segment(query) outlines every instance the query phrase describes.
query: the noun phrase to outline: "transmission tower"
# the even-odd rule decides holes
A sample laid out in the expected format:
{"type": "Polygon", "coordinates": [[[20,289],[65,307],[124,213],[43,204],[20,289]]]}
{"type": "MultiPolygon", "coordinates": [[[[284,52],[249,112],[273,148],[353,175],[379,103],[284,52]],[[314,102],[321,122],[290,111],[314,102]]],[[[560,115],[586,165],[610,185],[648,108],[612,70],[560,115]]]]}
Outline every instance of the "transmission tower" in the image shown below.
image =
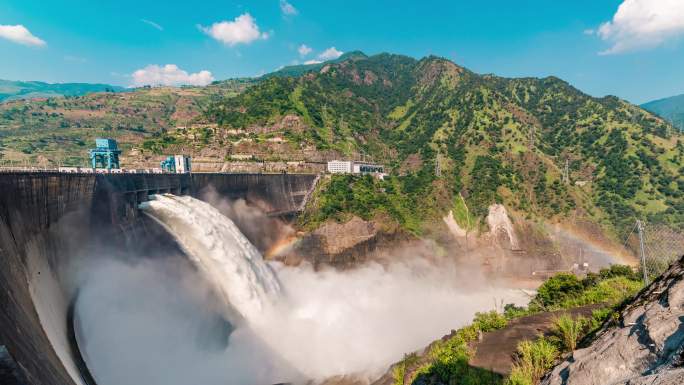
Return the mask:
{"type": "Polygon", "coordinates": [[[644,285],[648,285],[648,278],[646,262],[646,257],[644,247],[644,233],[643,224],[641,220],[637,220],[637,225],[639,240],[639,252],[642,266],[643,278],[644,285]]]}
{"type": "Polygon", "coordinates": [[[529,150],[531,150],[534,148],[535,144],[535,126],[533,125],[530,126],[529,135],[529,140],[528,147],[529,145],[529,150]]]}

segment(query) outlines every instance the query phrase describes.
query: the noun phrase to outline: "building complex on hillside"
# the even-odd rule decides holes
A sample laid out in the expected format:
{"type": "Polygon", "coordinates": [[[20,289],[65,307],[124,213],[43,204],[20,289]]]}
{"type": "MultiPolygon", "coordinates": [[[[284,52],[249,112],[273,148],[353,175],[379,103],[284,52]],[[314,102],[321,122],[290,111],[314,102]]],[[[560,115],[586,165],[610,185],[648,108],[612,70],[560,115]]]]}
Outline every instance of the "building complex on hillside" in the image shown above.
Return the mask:
{"type": "Polygon", "coordinates": [[[365,162],[351,161],[333,160],[327,162],[327,171],[330,173],[359,174],[384,174],[384,166],[382,165],[365,162]]]}

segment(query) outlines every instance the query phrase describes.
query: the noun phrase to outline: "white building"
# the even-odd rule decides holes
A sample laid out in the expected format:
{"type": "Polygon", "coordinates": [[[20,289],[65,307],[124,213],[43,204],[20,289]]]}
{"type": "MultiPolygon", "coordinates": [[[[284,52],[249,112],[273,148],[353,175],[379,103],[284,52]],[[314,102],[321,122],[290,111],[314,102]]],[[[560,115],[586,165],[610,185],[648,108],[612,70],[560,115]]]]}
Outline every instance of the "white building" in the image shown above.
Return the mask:
{"type": "Polygon", "coordinates": [[[327,163],[327,169],[329,173],[363,174],[384,174],[384,169],[383,165],[374,164],[365,162],[347,161],[334,160],[327,163]]]}
{"type": "Polygon", "coordinates": [[[183,155],[175,155],[174,157],[175,169],[176,173],[187,173],[191,172],[191,161],[189,156],[183,155]]]}
{"type": "Polygon", "coordinates": [[[353,163],[355,162],[349,161],[332,160],[334,161],[328,161],[327,165],[327,169],[329,173],[352,173],[353,169],[353,163]]]}

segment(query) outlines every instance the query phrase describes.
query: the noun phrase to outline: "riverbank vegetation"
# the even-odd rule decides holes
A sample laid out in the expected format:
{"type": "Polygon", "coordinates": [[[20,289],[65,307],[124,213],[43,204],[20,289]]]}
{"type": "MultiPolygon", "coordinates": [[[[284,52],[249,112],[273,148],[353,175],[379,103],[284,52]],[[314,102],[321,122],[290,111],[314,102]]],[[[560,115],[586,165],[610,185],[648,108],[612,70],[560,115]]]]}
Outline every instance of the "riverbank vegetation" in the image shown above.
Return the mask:
{"type": "Polygon", "coordinates": [[[508,304],[502,314],[495,311],[477,313],[472,323],[431,344],[422,354],[411,353],[405,356],[403,360],[394,365],[392,371],[395,385],[424,384],[484,384],[533,385],[565,354],[574,350],[585,337],[593,334],[606,322],[613,322],[617,316],[617,310],[622,303],[639,291],[642,285],[637,274],[629,266],[614,265],[597,273],[591,273],[581,279],[569,274],[562,273],[545,280],[526,308],[508,304]],[[482,334],[505,328],[511,321],[546,311],[558,311],[548,332],[532,340],[524,340],[519,342],[514,363],[510,375],[505,378],[488,370],[471,366],[469,362],[476,352],[478,339],[482,334]],[[584,305],[597,305],[589,318],[569,315],[571,310],[584,305]]]}

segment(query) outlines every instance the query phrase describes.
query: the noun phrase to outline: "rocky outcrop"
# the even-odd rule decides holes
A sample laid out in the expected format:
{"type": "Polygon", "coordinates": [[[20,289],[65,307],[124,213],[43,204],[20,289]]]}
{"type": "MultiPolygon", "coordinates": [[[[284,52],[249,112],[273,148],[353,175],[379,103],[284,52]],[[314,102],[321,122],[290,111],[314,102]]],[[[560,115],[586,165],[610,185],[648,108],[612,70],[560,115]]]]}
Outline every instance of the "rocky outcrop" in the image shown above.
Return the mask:
{"type": "Polygon", "coordinates": [[[316,268],[328,266],[340,269],[348,269],[357,267],[369,261],[384,263],[390,260],[415,257],[431,259],[438,255],[438,242],[419,238],[394,226],[388,218],[380,217],[367,221],[353,215],[346,222],[328,221],[311,231],[298,233],[297,239],[292,241],[290,247],[286,247],[273,254],[268,254],[270,258],[281,261],[290,265],[297,265],[303,262],[309,263],[316,268]]]}
{"type": "Polygon", "coordinates": [[[378,232],[377,225],[373,222],[367,222],[358,217],[354,216],[351,220],[341,223],[331,221],[324,224],[314,231],[313,235],[321,237],[325,242],[325,246],[322,251],[327,254],[338,254],[358,244],[366,241],[375,236],[378,232]]]}
{"type": "Polygon", "coordinates": [[[659,384],[671,385],[684,383],[684,256],[669,268],[667,272],[637,295],[620,313],[619,321],[604,325],[593,342],[587,348],[576,350],[567,360],[560,364],[543,380],[542,384],[547,385],[659,384]]]}
{"type": "Polygon", "coordinates": [[[517,250],[520,248],[513,226],[506,209],[502,204],[494,204],[489,207],[488,215],[486,219],[490,230],[490,234],[497,243],[508,249],[517,250]]]}

